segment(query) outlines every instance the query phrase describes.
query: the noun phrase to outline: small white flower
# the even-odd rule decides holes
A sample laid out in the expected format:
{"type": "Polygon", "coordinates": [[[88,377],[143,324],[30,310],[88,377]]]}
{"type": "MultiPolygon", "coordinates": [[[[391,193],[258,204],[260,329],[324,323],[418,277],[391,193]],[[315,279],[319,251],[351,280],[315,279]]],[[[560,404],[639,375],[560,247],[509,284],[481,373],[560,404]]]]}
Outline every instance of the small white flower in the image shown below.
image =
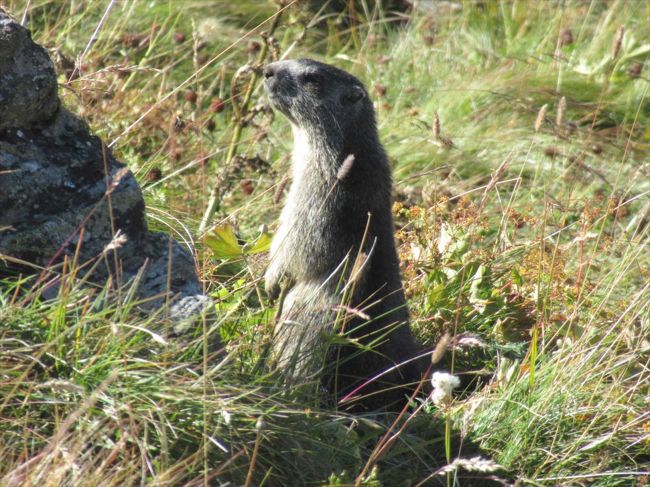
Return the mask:
{"type": "Polygon", "coordinates": [[[438,405],[442,404],[446,402],[450,396],[447,392],[442,389],[434,389],[432,392],[430,397],[432,402],[436,405],[438,405]]]}
{"type": "Polygon", "coordinates": [[[231,423],[232,418],[231,413],[230,413],[226,410],[222,410],[221,413],[222,418],[224,422],[226,425],[230,425],[231,423]]]}
{"type": "Polygon", "coordinates": [[[431,382],[433,389],[431,396],[431,401],[436,405],[440,405],[448,403],[451,401],[451,396],[453,389],[460,387],[460,379],[456,376],[443,372],[434,372],[432,376],[431,382]]]}
{"type": "Polygon", "coordinates": [[[197,34],[200,39],[204,41],[211,42],[217,41],[223,33],[224,27],[221,21],[215,17],[209,17],[201,20],[197,28],[197,34]]]}
{"type": "Polygon", "coordinates": [[[206,17],[199,22],[195,29],[195,34],[198,40],[208,42],[217,42],[221,40],[232,38],[234,35],[241,36],[242,33],[230,23],[224,22],[219,18],[215,17],[206,17]]]}
{"type": "Polygon", "coordinates": [[[431,382],[433,387],[442,389],[449,393],[454,389],[460,386],[460,379],[456,376],[443,372],[434,372],[432,376],[431,382]]]}

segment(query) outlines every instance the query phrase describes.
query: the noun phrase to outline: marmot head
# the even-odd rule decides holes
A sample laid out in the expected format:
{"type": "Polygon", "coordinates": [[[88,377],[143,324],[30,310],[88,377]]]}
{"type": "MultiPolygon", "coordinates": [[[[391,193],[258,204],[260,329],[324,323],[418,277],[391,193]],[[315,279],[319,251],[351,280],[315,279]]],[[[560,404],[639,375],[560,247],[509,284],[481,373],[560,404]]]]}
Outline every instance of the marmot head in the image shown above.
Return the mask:
{"type": "Polygon", "coordinates": [[[363,85],[357,78],[338,68],[309,59],[299,59],[274,62],[264,68],[265,86],[273,106],[287,116],[292,123],[297,126],[340,143],[349,137],[365,135],[358,133],[368,131],[375,134],[374,111],[373,106],[363,85]]]}

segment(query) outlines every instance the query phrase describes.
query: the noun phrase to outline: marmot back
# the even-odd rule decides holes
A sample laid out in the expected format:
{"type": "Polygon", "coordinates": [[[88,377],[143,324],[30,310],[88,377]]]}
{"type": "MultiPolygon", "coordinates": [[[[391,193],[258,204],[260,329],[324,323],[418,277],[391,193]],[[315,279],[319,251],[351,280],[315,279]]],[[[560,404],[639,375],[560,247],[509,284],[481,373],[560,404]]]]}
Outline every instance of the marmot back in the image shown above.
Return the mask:
{"type": "Polygon", "coordinates": [[[294,140],[291,186],[271,248],[271,261],[265,276],[267,293],[273,298],[278,297],[283,276],[288,287],[275,333],[273,349],[276,360],[291,381],[305,381],[333,362],[335,370],[325,378],[324,385],[340,399],[371,378],[383,374],[360,389],[364,406],[375,409],[402,404],[406,385],[419,378],[412,362],[401,365],[417,353],[408,324],[408,313],[401,281],[393,233],[390,167],[378,137],[372,103],[362,83],[352,75],[335,67],[307,59],[274,62],[264,69],[265,84],[271,103],[291,121],[294,140]],[[328,347],[329,337],[341,331],[360,346],[328,347]]]}

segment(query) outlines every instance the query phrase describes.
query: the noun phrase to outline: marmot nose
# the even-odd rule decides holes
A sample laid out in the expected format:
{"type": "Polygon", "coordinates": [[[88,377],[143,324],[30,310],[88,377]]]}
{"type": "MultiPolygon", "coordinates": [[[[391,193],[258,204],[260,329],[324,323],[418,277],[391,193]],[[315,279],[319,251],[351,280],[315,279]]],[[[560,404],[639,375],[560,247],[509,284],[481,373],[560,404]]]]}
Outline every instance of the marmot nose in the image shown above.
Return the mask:
{"type": "Polygon", "coordinates": [[[265,78],[267,79],[272,78],[275,74],[275,67],[272,65],[268,65],[264,68],[263,73],[265,78]]]}

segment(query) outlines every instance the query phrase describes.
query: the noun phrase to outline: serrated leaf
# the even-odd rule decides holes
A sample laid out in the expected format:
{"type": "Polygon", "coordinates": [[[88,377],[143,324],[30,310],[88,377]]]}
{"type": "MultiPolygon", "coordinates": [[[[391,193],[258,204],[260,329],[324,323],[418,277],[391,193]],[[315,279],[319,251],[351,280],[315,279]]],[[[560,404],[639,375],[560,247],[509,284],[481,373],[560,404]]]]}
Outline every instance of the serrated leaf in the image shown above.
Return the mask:
{"type": "Polygon", "coordinates": [[[264,232],[253,242],[246,245],[244,250],[247,255],[252,255],[262,253],[268,251],[270,247],[272,239],[271,235],[267,232],[264,232]]]}
{"type": "Polygon", "coordinates": [[[244,254],[239,244],[232,225],[228,224],[223,225],[218,225],[207,232],[205,238],[205,243],[213,252],[217,258],[224,259],[232,259],[240,257],[244,254]]]}

